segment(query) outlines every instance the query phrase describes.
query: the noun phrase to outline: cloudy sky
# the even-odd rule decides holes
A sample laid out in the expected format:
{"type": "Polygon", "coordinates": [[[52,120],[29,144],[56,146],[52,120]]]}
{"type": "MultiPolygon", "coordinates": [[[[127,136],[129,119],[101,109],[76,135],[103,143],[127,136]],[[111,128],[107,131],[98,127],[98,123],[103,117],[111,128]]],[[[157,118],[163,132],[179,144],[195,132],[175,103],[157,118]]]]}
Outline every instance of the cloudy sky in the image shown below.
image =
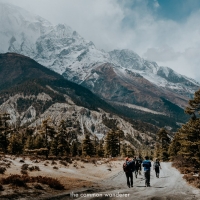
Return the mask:
{"type": "Polygon", "coordinates": [[[200,72],[199,68],[200,62],[200,0],[0,0],[0,2],[9,2],[24,8],[31,12],[39,15],[47,19],[54,24],[64,23],[70,26],[86,39],[93,41],[97,48],[107,51],[115,49],[130,49],[137,53],[142,57],[149,60],[155,61],[160,65],[170,67],[180,73],[196,79],[200,82],[200,72]]]}

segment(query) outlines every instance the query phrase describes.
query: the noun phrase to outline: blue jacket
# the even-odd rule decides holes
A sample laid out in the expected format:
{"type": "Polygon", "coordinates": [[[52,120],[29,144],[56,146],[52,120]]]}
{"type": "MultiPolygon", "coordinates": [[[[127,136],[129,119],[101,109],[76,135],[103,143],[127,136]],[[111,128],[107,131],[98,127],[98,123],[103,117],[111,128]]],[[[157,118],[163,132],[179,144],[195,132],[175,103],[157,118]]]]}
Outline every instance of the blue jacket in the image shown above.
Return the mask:
{"type": "Polygon", "coordinates": [[[144,160],[142,164],[143,168],[144,166],[144,171],[150,171],[151,165],[151,164],[150,160],[144,160]]]}

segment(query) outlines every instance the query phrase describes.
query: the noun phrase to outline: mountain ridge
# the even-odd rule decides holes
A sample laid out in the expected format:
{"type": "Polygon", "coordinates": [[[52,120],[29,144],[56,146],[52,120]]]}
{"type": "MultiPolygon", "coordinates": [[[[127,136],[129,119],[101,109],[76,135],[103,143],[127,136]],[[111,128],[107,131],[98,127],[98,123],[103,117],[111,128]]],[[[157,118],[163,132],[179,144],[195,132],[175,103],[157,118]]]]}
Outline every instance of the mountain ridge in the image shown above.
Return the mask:
{"type": "MultiPolygon", "coordinates": [[[[6,35],[0,32],[1,39],[0,43],[7,44],[0,47],[0,52],[7,52],[7,51],[19,53],[30,57],[39,63],[63,75],[66,79],[84,86],[100,97],[107,101],[112,102],[126,103],[145,107],[143,108],[151,109],[157,112],[163,112],[170,117],[171,112],[165,104],[162,99],[163,98],[183,109],[200,85],[193,80],[179,74],[168,68],[158,66],[156,62],[148,61],[142,58],[134,52],[130,50],[114,50],[110,52],[105,52],[97,49],[93,43],[82,38],[77,32],[72,30],[69,26],[59,24],[55,26],[43,19],[29,13],[24,14],[29,16],[22,16],[22,19],[19,18],[21,10],[16,7],[11,7],[17,11],[12,16],[8,16],[4,12],[4,19],[10,19],[11,24],[8,24],[6,35]],[[21,20],[20,26],[16,25],[16,20],[11,20],[11,17],[16,18],[21,20]],[[107,66],[107,71],[104,73],[105,66],[107,66]],[[113,80],[109,78],[112,74],[113,80]],[[32,20],[25,20],[27,19],[34,19],[32,20]]],[[[1,19],[0,25],[6,23],[1,19]]]]}

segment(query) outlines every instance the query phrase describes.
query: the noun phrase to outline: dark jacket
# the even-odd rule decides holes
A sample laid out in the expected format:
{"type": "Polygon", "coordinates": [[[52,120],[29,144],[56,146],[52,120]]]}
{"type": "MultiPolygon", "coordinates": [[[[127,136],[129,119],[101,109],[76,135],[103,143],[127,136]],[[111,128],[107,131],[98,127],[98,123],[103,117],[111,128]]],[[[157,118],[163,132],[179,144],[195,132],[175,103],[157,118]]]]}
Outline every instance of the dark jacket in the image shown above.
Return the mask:
{"type": "Polygon", "coordinates": [[[135,171],[135,162],[133,161],[126,161],[123,166],[123,167],[123,168],[126,173],[130,173],[135,171]],[[127,166],[125,167],[124,168],[125,165],[127,166]]]}

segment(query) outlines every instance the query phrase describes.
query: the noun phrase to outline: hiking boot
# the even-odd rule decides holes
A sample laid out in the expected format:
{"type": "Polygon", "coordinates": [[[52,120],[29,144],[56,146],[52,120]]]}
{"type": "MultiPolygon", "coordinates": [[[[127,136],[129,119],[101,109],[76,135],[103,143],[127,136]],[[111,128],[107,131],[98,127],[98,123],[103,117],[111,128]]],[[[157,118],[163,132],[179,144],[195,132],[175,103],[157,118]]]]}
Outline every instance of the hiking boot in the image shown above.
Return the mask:
{"type": "Polygon", "coordinates": [[[133,187],[133,185],[130,186],[133,187]]]}
{"type": "Polygon", "coordinates": [[[130,185],[126,185],[129,187],[130,189],[130,185]]]}

